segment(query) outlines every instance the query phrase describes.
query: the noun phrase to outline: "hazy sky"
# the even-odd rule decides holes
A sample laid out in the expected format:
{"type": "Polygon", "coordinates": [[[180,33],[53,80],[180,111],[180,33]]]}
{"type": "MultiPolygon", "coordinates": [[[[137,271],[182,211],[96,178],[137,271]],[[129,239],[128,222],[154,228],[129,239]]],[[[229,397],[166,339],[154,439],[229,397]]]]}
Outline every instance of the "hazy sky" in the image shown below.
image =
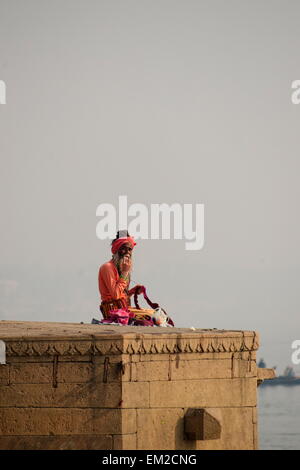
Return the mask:
{"type": "Polygon", "coordinates": [[[117,206],[119,195],[128,195],[128,204],[179,203],[203,203],[205,207],[205,245],[201,251],[186,251],[183,240],[139,240],[135,250],[133,280],[147,286],[149,298],[160,303],[173,318],[177,326],[190,327],[258,330],[261,337],[261,352],[270,367],[277,363],[281,369],[290,362],[292,340],[300,338],[300,292],[299,154],[300,106],[291,103],[291,83],[300,77],[300,2],[270,0],[248,1],[140,0],[51,0],[0,0],[0,80],[6,81],[7,105],[0,105],[0,211],[1,218],[0,315],[1,319],[89,322],[98,315],[99,298],[97,280],[99,266],[110,258],[109,242],[96,239],[96,207],[105,201],[117,206]]]}

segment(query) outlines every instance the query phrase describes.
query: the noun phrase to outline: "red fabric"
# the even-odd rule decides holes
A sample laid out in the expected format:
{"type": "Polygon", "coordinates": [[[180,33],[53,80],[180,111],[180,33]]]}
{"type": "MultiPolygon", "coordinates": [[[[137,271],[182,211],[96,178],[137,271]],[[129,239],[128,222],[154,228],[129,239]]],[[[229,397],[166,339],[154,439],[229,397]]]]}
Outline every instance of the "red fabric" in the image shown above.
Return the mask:
{"type": "Polygon", "coordinates": [[[140,326],[154,326],[154,323],[152,319],[149,315],[141,316],[137,319],[134,313],[127,310],[121,309],[116,310],[111,310],[110,315],[106,318],[98,322],[104,324],[116,323],[121,325],[140,326]]]}
{"type": "Polygon", "coordinates": [[[128,325],[129,319],[131,314],[130,314],[128,310],[120,309],[116,310],[112,310],[110,313],[109,317],[102,320],[101,323],[117,323],[123,325],[128,325]]]}
{"type": "Polygon", "coordinates": [[[143,294],[144,297],[150,307],[155,310],[157,308],[159,308],[159,305],[160,304],[151,302],[146,293],[146,288],[143,286],[139,286],[139,291],[136,289],[134,292],[134,299],[135,305],[137,309],[140,309],[138,302],[138,294],[143,294]]]}
{"type": "Polygon", "coordinates": [[[112,253],[115,254],[123,244],[128,243],[130,243],[133,249],[136,244],[136,243],[132,237],[122,237],[124,238],[120,238],[114,241],[111,248],[112,253]]]}

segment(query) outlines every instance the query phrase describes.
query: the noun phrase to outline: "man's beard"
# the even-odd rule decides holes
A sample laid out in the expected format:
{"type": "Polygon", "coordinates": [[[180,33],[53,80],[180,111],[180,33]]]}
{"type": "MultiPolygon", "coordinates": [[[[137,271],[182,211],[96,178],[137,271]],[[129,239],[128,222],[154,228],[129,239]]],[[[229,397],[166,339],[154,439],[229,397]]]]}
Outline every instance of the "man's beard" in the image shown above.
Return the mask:
{"type": "MultiPolygon", "coordinates": [[[[120,267],[122,259],[126,256],[129,256],[127,255],[121,255],[117,252],[118,253],[113,254],[112,259],[114,263],[118,270],[118,271],[120,275],[120,267]]],[[[132,263],[132,258],[130,257],[129,257],[131,261],[132,263]]],[[[130,276],[131,270],[131,269],[130,269],[129,274],[130,276]]]]}

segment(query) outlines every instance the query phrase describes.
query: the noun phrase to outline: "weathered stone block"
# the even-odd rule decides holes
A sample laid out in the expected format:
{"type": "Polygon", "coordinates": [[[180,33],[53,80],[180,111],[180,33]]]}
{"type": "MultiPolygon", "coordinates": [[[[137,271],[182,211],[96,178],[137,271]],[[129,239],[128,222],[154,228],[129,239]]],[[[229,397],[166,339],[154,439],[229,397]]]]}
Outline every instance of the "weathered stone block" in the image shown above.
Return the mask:
{"type": "Polygon", "coordinates": [[[105,383],[112,382],[119,382],[122,380],[121,361],[116,362],[109,359],[106,363],[102,362],[101,363],[95,362],[91,363],[70,363],[72,362],[59,363],[57,371],[57,377],[58,383],[83,383],[91,381],[94,382],[101,382],[105,383]]]}
{"type": "Polygon", "coordinates": [[[231,378],[232,374],[232,363],[231,359],[219,359],[213,360],[207,359],[189,360],[189,356],[185,354],[185,358],[178,361],[171,361],[171,379],[176,381],[179,380],[190,380],[206,378],[231,378]]]}
{"type": "Polygon", "coordinates": [[[89,382],[81,384],[69,384],[59,383],[56,388],[51,384],[28,384],[0,385],[0,407],[16,406],[21,407],[25,406],[32,407],[89,407],[118,408],[121,400],[121,383],[97,383],[89,382]]]}
{"type": "Polygon", "coordinates": [[[113,449],[116,450],[135,450],[137,449],[136,445],[137,436],[136,432],[135,434],[133,434],[113,435],[113,449]]]}
{"type": "Polygon", "coordinates": [[[136,432],[136,410],[106,409],[87,409],[43,408],[0,408],[0,435],[46,435],[85,434],[89,435],[98,434],[124,434],[136,432]]]}
{"type": "Polygon", "coordinates": [[[0,385],[8,385],[9,383],[9,365],[7,364],[1,364],[0,367],[0,385]]]}
{"type": "Polygon", "coordinates": [[[96,380],[101,381],[103,373],[103,365],[101,370],[97,369],[91,362],[84,363],[80,362],[65,362],[58,364],[57,373],[57,379],[58,383],[84,383],[89,381],[96,380]]]}
{"type": "Polygon", "coordinates": [[[51,383],[53,378],[53,363],[23,363],[14,363],[10,365],[10,384],[26,383],[31,384],[47,383],[51,383]]]}
{"type": "Polygon", "coordinates": [[[256,424],[254,424],[253,427],[253,447],[254,449],[258,449],[259,443],[258,445],[259,441],[259,432],[258,428],[256,424]]]}
{"type": "Polygon", "coordinates": [[[197,407],[252,406],[256,406],[256,378],[236,378],[234,379],[209,379],[195,380],[160,382],[150,382],[150,407],[197,407]]]}
{"type": "Polygon", "coordinates": [[[255,424],[257,424],[257,409],[258,408],[254,407],[252,409],[252,422],[255,424]]]}
{"type": "Polygon", "coordinates": [[[234,378],[245,377],[256,377],[257,375],[257,370],[256,363],[253,359],[252,361],[249,355],[248,359],[239,358],[239,354],[234,354],[232,360],[232,377],[234,378]]]}
{"type": "MultiPolygon", "coordinates": [[[[70,362],[70,357],[71,359],[71,360],[77,363],[83,363],[85,362],[90,363],[92,360],[93,355],[77,355],[71,356],[65,355],[67,356],[58,356],[58,362],[60,363],[66,362],[70,362]]],[[[53,361],[53,358],[50,360],[53,361]]],[[[43,356],[43,360],[45,359],[43,356]]]]}
{"type": "Polygon", "coordinates": [[[113,449],[113,441],[112,436],[108,435],[94,436],[80,435],[64,436],[23,436],[0,436],[0,450],[109,450],[113,449]]]}
{"type": "Polygon", "coordinates": [[[11,364],[18,363],[16,364],[23,363],[47,363],[45,362],[53,363],[53,357],[43,356],[8,356],[7,359],[7,364],[11,364]]]}
{"type": "Polygon", "coordinates": [[[145,356],[147,357],[148,356],[150,361],[153,362],[157,362],[168,361],[166,362],[170,361],[170,355],[171,357],[174,355],[170,354],[149,354],[145,356]]]}
{"type": "Polygon", "coordinates": [[[173,409],[167,408],[161,409],[137,409],[137,449],[142,450],[149,450],[154,449],[161,450],[189,448],[194,448],[194,444],[189,441],[186,441],[186,447],[184,447],[184,433],[183,435],[184,425],[183,421],[184,411],[182,408],[171,408],[173,409]]]}
{"type": "Polygon", "coordinates": [[[251,331],[200,330],[130,327],[32,322],[1,322],[1,335],[6,343],[8,369],[0,368],[0,447],[5,448],[118,449],[251,449],[257,446],[256,427],[256,398],[257,388],[256,351],[258,347],[258,335],[251,331]],[[184,416],[189,408],[205,408],[213,422],[218,421],[223,428],[219,439],[189,441],[184,431],[184,416]]]}
{"type": "Polygon", "coordinates": [[[122,408],[148,408],[150,405],[149,382],[123,382],[122,385],[122,405],[121,403],[122,408]]]}
{"type": "Polygon", "coordinates": [[[150,361],[150,355],[146,354],[136,353],[138,354],[127,355],[129,354],[124,355],[126,354],[123,355],[123,359],[127,362],[130,360],[133,362],[139,362],[146,361],[150,361]]]}
{"type": "Polygon", "coordinates": [[[207,411],[219,420],[222,427],[222,431],[220,439],[201,441],[191,441],[186,439],[184,428],[184,416],[188,409],[177,408],[151,409],[137,410],[137,423],[138,427],[137,438],[137,448],[143,450],[153,450],[151,449],[164,450],[174,449],[181,450],[210,450],[214,449],[233,450],[249,450],[254,449],[253,435],[252,408],[236,407],[232,408],[208,408],[207,411]]]}
{"type": "Polygon", "coordinates": [[[197,361],[205,359],[208,360],[231,359],[232,357],[232,352],[208,352],[204,353],[202,352],[199,352],[195,353],[181,353],[171,354],[171,360],[174,361],[190,360],[189,361],[195,360],[197,361]]]}
{"type": "Polygon", "coordinates": [[[134,380],[144,382],[149,381],[155,381],[168,380],[170,366],[168,361],[153,362],[148,362],[133,363],[134,373],[134,380]]]}

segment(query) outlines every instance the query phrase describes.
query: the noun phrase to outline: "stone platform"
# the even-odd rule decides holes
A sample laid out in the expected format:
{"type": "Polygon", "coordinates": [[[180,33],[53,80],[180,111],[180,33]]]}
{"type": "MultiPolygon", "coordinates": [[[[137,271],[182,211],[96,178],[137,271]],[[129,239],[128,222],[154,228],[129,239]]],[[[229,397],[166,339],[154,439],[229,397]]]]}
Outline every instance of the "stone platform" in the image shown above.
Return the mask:
{"type": "Polygon", "coordinates": [[[256,365],[256,352],[259,346],[258,334],[253,331],[237,331],[142,327],[40,322],[20,322],[0,321],[0,339],[6,343],[6,364],[0,365],[0,449],[233,449],[257,449],[257,382],[267,377],[267,371],[262,372],[256,365]]]}

